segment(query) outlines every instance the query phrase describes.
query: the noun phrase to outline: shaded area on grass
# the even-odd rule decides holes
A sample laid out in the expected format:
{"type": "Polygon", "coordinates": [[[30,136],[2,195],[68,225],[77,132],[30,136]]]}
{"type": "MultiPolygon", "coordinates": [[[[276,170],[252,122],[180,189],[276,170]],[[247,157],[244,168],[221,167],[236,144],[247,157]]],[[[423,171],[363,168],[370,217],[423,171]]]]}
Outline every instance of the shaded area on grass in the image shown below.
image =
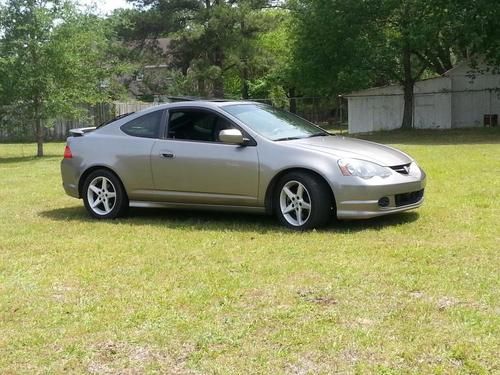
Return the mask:
{"type": "Polygon", "coordinates": [[[46,155],[42,158],[35,156],[22,156],[4,157],[0,157],[0,165],[3,164],[10,164],[21,163],[32,162],[46,159],[51,158],[62,157],[61,155],[49,154],[50,155],[46,155]]]}
{"type": "MultiPolygon", "coordinates": [[[[167,226],[171,228],[188,228],[192,230],[224,230],[253,231],[257,230],[277,232],[290,232],[292,231],[281,226],[274,216],[254,214],[188,210],[147,208],[131,208],[127,217],[106,222],[121,224],[126,223],[136,225],[146,225],[167,226]]],[[[318,230],[320,232],[337,232],[341,233],[358,232],[370,229],[383,229],[384,227],[409,224],[419,219],[419,212],[411,211],[364,220],[358,220],[340,221],[333,218],[327,226],[318,230]]],[[[41,216],[52,220],[65,221],[96,222],[96,220],[90,217],[83,206],[79,207],[72,207],[58,208],[40,212],[41,216]]]]}
{"type": "Polygon", "coordinates": [[[481,128],[477,129],[457,129],[435,130],[419,130],[415,129],[409,130],[396,130],[371,133],[365,133],[352,135],[342,134],[343,135],[376,142],[385,143],[391,143],[403,145],[455,145],[478,144],[500,144],[500,128],[481,128]]]}

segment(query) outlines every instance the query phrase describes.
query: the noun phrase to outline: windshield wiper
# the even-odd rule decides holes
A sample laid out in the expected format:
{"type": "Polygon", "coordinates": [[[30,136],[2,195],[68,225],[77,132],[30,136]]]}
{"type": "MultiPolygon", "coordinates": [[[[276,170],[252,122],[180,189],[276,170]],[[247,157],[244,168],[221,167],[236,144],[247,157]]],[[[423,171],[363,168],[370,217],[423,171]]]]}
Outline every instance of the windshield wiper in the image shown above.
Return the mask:
{"type": "Polygon", "coordinates": [[[286,137],[282,138],[274,139],[274,141],[279,141],[294,140],[301,139],[304,137],[286,137]]]}
{"type": "Polygon", "coordinates": [[[311,135],[308,136],[308,138],[315,137],[325,136],[329,136],[331,135],[327,133],[323,133],[323,132],[321,133],[315,133],[311,135]]]}

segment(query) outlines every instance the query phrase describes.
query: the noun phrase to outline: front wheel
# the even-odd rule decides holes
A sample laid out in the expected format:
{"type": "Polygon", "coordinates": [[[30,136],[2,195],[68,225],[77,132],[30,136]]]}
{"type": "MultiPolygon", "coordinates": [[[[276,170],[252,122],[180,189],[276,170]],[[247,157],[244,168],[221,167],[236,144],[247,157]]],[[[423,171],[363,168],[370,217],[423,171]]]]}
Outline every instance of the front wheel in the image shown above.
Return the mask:
{"type": "Polygon", "coordinates": [[[99,219],[113,219],[123,215],[128,207],[128,199],[125,191],[119,179],[112,173],[106,170],[98,170],[89,174],[85,181],[82,193],[85,207],[92,217],[99,219]]]}
{"type": "Polygon", "coordinates": [[[294,172],[286,175],[280,180],[277,186],[274,204],[275,210],[279,220],[284,225],[292,229],[299,230],[305,230],[324,226],[328,221],[332,212],[332,200],[329,188],[324,182],[317,177],[310,174],[299,172],[294,172]]]}

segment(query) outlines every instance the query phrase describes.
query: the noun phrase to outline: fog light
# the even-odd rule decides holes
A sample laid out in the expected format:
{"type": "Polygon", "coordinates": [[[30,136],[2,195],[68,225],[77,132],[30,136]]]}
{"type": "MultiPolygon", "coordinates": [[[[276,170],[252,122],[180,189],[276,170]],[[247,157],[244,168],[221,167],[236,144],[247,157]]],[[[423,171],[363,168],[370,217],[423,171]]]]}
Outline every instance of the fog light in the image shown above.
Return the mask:
{"type": "Polygon", "coordinates": [[[388,197],[383,197],[379,199],[378,204],[381,207],[385,207],[389,206],[390,201],[388,197]]]}

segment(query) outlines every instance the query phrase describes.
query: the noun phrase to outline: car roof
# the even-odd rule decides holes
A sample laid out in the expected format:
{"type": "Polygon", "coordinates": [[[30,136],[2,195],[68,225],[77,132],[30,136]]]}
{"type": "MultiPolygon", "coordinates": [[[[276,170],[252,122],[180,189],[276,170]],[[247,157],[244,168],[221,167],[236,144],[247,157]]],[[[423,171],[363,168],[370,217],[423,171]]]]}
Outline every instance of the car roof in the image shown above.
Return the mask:
{"type": "Polygon", "coordinates": [[[177,101],[170,103],[166,103],[150,107],[144,110],[138,112],[144,113],[147,112],[162,109],[166,109],[184,107],[214,108],[219,108],[230,105],[240,104],[244,104],[248,105],[253,104],[262,104],[262,103],[250,101],[238,100],[224,100],[216,99],[214,100],[193,100],[177,101]]]}
{"type": "Polygon", "coordinates": [[[186,108],[215,109],[233,105],[258,105],[263,104],[258,102],[239,100],[188,100],[154,105],[136,112],[132,112],[121,115],[104,123],[97,127],[100,132],[104,131],[105,132],[113,131],[113,129],[121,127],[123,124],[142,116],[156,111],[174,108],[186,108]]]}

